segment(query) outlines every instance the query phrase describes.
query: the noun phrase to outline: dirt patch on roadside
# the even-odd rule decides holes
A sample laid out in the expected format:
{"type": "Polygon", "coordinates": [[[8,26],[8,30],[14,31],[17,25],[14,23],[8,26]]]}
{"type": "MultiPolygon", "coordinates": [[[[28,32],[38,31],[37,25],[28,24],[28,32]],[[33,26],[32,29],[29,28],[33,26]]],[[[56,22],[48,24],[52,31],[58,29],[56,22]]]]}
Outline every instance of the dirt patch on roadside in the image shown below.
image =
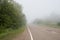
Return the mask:
{"type": "Polygon", "coordinates": [[[24,32],[22,34],[18,34],[13,40],[30,40],[30,36],[28,32],[27,27],[24,32]]]}

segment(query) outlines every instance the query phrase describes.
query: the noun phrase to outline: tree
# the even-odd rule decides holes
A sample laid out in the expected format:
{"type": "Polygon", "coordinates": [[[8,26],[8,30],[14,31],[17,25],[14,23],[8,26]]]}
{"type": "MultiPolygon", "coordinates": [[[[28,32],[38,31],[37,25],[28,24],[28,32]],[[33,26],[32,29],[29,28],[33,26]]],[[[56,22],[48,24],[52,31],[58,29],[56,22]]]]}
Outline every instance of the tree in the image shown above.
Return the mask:
{"type": "Polygon", "coordinates": [[[0,29],[9,29],[10,28],[15,29],[20,27],[25,24],[26,24],[26,21],[25,16],[22,11],[22,6],[17,3],[13,0],[0,0],[0,29]]]}

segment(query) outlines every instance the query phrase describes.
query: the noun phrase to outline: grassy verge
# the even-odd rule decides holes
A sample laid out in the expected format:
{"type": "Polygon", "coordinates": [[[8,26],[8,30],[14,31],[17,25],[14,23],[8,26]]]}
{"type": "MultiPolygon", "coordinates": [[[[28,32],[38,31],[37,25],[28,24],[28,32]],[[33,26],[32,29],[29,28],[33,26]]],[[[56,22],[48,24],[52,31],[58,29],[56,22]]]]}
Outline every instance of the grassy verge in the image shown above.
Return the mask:
{"type": "Polygon", "coordinates": [[[38,26],[42,26],[40,25],[44,26],[55,28],[59,28],[60,30],[60,26],[51,24],[45,25],[47,24],[39,24],[39,25],[37,24],[38,26]]]}
{"type": "Polygon", "coordinates": [[[25,27],[21,27],[21,28],[14,30],[8,31],[2,34],[0,34],[0,40],[12,40],[12,38],[13,38],[17,35],[21,33],[25,30],[25,27]]]}
{"type": "Polygon", "coordinates": [[[56,25],[47,25],[47,26],[55,28],[60,28],[60,26],[56,25]]]}

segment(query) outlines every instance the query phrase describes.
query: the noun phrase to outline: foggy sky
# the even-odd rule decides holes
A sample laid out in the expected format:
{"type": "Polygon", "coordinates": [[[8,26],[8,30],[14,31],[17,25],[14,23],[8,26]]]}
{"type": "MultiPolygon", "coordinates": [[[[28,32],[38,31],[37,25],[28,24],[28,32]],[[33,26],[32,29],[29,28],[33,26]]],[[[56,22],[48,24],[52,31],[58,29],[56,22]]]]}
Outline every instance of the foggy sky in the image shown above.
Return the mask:
{"type": "Polygon", "coordinates": [[[59,10],[60,12],[60,0],[16,0],[16,2],[20,3],[23,7],[23,11],[26,16],[28,22],[30,22],[37,18],[44,19],[44,18],[49,16],[52,12],[60,13],[59,10]]]}

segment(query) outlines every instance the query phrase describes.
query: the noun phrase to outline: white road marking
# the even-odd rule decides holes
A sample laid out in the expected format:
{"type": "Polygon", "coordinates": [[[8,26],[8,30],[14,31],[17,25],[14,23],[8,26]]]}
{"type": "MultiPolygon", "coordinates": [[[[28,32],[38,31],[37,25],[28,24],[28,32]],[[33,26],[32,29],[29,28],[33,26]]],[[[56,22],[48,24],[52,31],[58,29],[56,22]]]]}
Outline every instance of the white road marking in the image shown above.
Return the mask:
{"type": "Polygon", "coordinates": [[[31,38],[31,40],[33,40],[32,34],[29,28],[27,27],[29,33],[31,38]]]}

